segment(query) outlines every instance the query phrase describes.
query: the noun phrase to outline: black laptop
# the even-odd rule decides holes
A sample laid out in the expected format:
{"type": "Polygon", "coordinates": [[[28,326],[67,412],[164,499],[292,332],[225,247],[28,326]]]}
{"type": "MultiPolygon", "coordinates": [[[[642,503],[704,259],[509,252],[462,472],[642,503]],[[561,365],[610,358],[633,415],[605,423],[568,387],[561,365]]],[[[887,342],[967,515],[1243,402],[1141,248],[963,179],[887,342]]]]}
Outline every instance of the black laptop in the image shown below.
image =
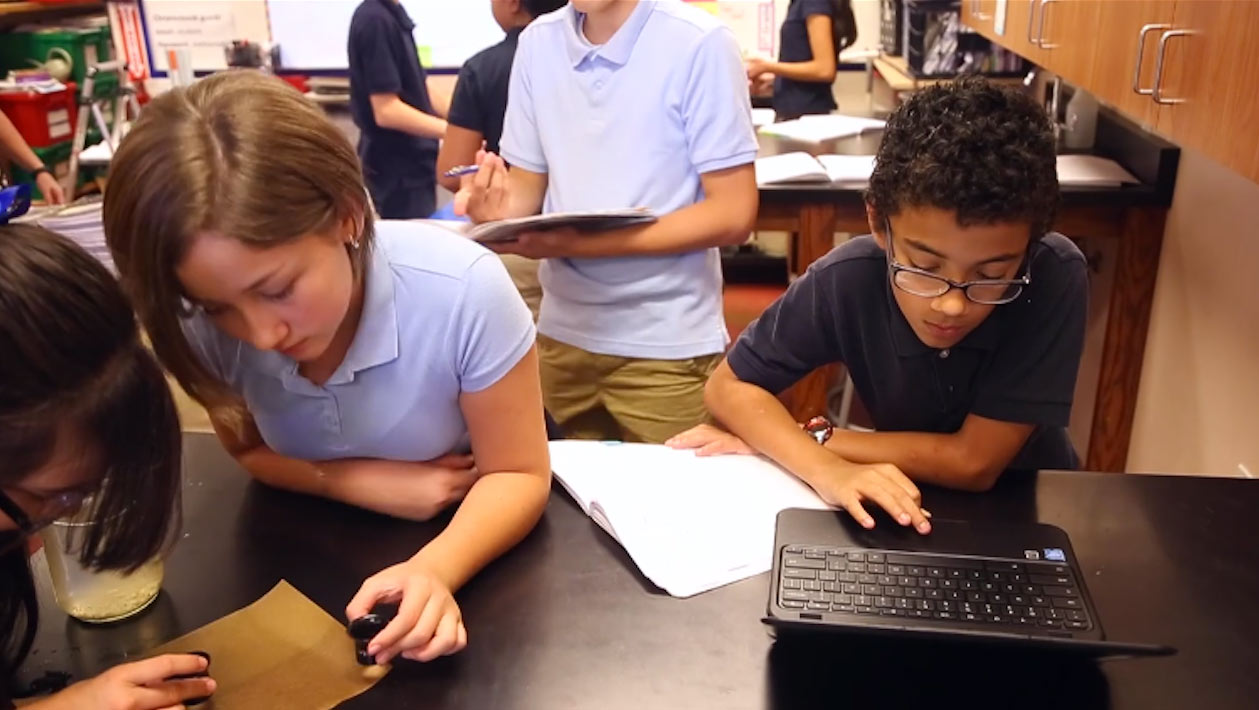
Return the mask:
{"type": "Polygon", "coordinates": [[[828,632],[1012,645],[1100,656],[1168,655],[1176,649],[1160,645],[1107,640],[1065,531],[1051,525],[932,520],[932,532],[925,536],[884,521],[872,531],[863,529],[845,512],[789,509],[778,515],[766,622],[780,638],[792,632],[828,632]]]}

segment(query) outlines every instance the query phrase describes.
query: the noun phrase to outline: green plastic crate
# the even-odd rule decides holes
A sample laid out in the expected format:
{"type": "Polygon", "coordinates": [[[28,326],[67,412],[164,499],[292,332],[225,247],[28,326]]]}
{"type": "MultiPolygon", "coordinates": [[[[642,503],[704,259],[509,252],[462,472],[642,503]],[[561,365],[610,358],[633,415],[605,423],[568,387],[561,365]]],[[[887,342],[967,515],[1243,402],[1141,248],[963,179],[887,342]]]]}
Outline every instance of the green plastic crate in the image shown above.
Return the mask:
{"type": "MultiPolygon", "coordinates": [[[[32,60],[42,63],[48,59],[53,48],[63,48],[72,58],[71,80],[82,87],[87,71],[86,48],[91,46],[96,48],[98,63],[113,59],[111,31],[108,27],[93,28],[66,28],[42,30],[34,32],[22,32],[0,33],[0,70],[29,69],[33,67],[32,60]]],[[[97,76],[95,96],[110,94],[118,85],[118,76],[112,74],[97,76]]]]}

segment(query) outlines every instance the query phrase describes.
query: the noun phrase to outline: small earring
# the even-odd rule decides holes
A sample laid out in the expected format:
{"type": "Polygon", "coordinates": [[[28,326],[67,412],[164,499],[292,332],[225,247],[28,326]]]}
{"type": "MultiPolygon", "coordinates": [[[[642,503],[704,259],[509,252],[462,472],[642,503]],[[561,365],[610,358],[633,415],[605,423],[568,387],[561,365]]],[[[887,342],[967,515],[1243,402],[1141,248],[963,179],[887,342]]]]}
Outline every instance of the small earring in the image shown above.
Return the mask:
{"type": "Polygon", "coordinates": [[[361,242],[359,236],[354,236],[350,238],[350,243],[353,249],[358,250],[361,246],[361,242]]]}

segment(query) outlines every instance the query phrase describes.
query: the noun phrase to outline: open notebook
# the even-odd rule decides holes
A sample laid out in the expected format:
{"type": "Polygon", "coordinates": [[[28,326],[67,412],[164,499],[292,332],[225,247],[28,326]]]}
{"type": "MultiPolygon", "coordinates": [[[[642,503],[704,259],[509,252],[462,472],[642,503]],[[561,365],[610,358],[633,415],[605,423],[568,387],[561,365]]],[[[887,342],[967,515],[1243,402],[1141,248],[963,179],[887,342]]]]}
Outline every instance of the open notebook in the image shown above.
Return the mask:
{"type": "Polygon", "coordinates": [[[839,183],[845,185],[866,185],[874,167],[875,155],[822,155],[816,157],[801,151],[758,158],[755,162],[756,177],[758,186],[778,184],[817,182],[839,183]]]}
{"type": "Polygon", "coordinates": [[[659,445],[567,440],[550,442],[551,467],[557,479],[590,517],[622,545],[644,576],[674,597],[687,597],[770,570],[777,512],[790,507],[821,509],[829,507],[805,484],[776,465],[760,457],[737,455],[698,458],[692,451],[678,451],[659,445]]]}
{"type": "Polygon", "coordinates": [[[1100,156],[1081,154],[1064,154],[1057,156],[1056,165],[1058,180],[1061,185],[1093,186],[1098,187],[1117,187],[1126,183],[1139,185],[1140,181],[1115,161],[1100,156]]]}
{"type": "Polygon", "coordinates": [[[795,119],[771,124],[760,127],[759,132],[807,142],[817,142],[857,135],[867,131],[883,129],[887,123],[883,120],[837,114],[825,114],[823,115],[808,115],[795,119]]]}

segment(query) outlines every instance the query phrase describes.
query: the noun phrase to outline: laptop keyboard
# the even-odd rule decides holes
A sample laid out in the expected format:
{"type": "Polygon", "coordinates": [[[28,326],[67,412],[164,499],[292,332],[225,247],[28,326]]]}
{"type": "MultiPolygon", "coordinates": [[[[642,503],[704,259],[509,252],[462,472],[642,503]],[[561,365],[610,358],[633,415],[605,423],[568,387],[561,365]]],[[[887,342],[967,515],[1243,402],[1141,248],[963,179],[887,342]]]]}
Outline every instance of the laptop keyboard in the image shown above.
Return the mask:
{"type": "Polygon", "coordinates": [[[1071,568],[1067,564],[1009,559],[792,545],[783,548],[778,585],[778,605],[793,610],[886,617],[888,621],[919,620],[944,624],[977,624],[1017,633],[1083,632],[1093,627],[1071,568]]]}

